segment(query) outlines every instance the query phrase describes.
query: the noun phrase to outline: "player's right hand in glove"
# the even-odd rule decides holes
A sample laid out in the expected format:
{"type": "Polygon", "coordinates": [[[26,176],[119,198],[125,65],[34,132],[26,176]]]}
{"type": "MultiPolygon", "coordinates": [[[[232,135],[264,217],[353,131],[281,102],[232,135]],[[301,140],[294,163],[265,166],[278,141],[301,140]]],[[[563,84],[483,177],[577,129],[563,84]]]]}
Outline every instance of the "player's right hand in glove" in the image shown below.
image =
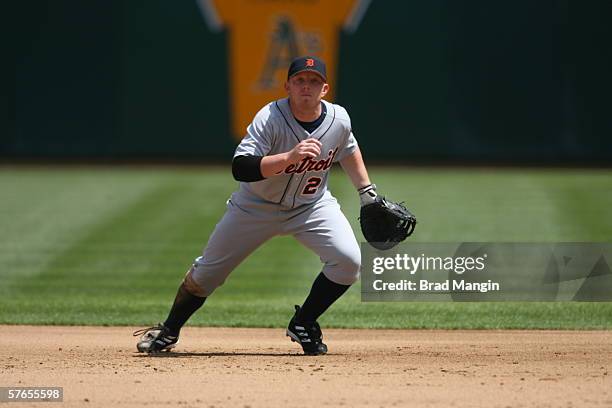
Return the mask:
{"type": "Polygon", "coordinates": [[[416,218],[402,203],[395,203],[386,199],[376,193],[376,187],[373,183],[358,190],[361,202],[360,219],[359,217],[362,232],[368,243],[374,247],[381,250],[391,249],[412,234],[417,223],[416,218]]]}

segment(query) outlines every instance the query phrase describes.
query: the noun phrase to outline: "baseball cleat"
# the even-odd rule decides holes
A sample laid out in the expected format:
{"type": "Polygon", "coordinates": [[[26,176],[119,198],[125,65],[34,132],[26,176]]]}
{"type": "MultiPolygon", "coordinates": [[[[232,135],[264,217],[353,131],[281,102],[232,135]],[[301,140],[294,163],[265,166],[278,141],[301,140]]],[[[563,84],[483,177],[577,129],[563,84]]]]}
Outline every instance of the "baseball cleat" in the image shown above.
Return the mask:
{"type": "Polygon", "coordinates": [[[170,330],[161,323],[155,326],[135,331],[132,335],[137,336],[142,335],[137,344],[137,351],[143,353],[155,353],[163,351],[169,351],[177,345],[178,341],[178,335],[171,335],[170,330]]]}
{"type": "Polygon", "coordinates": [[[289,323],[286,333],[287,336],[290,337],[291,341],[299,343],[302,347],[305,355],[321,355],[327,353],[327,346],[322,341],[322,332],[318,322],[301,322],[295,319],[300,309],[300,308],[297,304],[295,307],[296,312],[289,323]]]}

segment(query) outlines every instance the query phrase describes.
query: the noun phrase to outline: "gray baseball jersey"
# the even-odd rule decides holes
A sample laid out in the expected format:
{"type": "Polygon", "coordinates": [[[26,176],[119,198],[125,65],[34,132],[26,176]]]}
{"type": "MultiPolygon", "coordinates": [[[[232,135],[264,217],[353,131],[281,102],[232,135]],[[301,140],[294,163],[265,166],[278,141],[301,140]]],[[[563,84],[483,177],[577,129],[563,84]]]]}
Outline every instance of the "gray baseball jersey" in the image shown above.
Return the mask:
{"type": "Polygon", "coordinates": [[[330,280],[343,285],[350,285],[358,279],[361,259],[360,250],[352,230],[337,201],[327,189],[328,172],[334,162],[341,160],[356,151],[357,143],[351,131],[350,118],[343,107],[323,101],[328,111],[321,125],[311,133],[303,129],[293,116],[287,99],[280,99],[267,105],[258,112],[248,129],[247,134],[236,149],[234,157],[244,155],[266,156],[287,152],[304,139],[317,138],[322,144],[321,155],[313,159],[305,158],[301,162],[289,165],[277,175],[255,182],[241,182],[240,187],[227,202],[227,211],[216,226],[202,255],[196,259],[185,278],[185,285],[191,293],[201,296],[209,296],[247,256],[269,239],[278,235],[293,235],[297,240],[317,254],[324,264],[322,271],[330,280]]]}
{"type": "Polygon", "coordinates": [[[321,198],[326,191],[329,170],[334,163],[353,153],[357,147],[357,143],[352,133],[349,115],[343,107],[324,101],[327,108],[327,114],[321,125],[310,135],[296,120],[291,112],[288,99],[286,98],[272,102],[259,111],[247,130],[247,134],[237,148],[234,157],[244,155],[265,156],[288,152],[301,141],[310,138],[317,138],[322,144],[321,155],[316,159],[304,158],[301,162],[287,166],[281,174],[256,182],[246,183],[241,181],[239,190],[233,198],[237,201],[256,198],[291,208],[314,202],[321,198]]]}

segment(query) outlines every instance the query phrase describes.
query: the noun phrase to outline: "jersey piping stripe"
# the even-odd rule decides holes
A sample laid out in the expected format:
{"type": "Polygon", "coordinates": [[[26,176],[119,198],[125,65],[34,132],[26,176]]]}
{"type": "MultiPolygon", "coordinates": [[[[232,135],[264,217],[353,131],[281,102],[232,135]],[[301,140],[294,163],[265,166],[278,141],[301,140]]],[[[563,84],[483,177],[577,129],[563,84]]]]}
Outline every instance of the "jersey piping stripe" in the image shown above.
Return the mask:
{"type": "Polygon", "coordinates": [[[291,208],[292,208],[295,206],[295,202],[297,194],[297,193],[299,190],[299,188],[302,183],[305,176],[307,172],[304,172],[301,178],[299,183],[297,185],[296,191],[295,191],[291,208]]]}
{"type": "MultiPolygon", "coordinates": [[[[275,106],[278,110],[285,121],[287,125],[296,138],[299,144],[300,140],[299,137],[295,133],[293,129],[290,125],[287,119],[278,105],[278,101],[275,101],[275,106]]],[[[277,204],[281,204],[283,201],[290,185],[291,185],[292,180],[295,173],[293,173],[290,178],[285,188],[280,200],[277,204]]]]}
{"type": "Polygon", "coordinates": [[[295,132],[292,127],[289,123],[287,119],[278,105],[278,101],[275,101],[275,105],[279,112],[280,112],[288,127],[292,132],[296,138],[299,144],[300,141],[301,143],[301,141],[298,136],[295,132]]]}
{"type": "Polygon", "coordinates": [[[283,201],[287,192],[288,188],[291,183],[292,180],[295,173],[294,173],[292,174],[291,174],[290,178],[286,186],[282,196],[278,204],[281,204],[283,201]]]}
{"type": "Polygon", "coordinates": [[[329,126],[317,140],[319,140],[320,141],[327,133],[332,126],[334,122],[336,117],[335,113],[335,109],[332,104],[333,114],[333,116],[331,122],[329,126]]]}

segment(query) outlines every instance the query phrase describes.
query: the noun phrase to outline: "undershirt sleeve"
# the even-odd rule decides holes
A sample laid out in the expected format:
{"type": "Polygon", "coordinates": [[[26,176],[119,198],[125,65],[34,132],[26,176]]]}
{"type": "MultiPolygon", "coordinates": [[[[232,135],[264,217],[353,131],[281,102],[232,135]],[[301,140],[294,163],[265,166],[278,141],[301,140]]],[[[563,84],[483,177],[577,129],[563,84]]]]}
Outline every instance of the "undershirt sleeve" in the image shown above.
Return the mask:
{"type": "Polygon", "coordinates": [[[236,156],[232,162],[232,173],[235,180],[243,182],[253,182],[265,179],[262,175],[260,166],[263,156],[236,156]]]}

